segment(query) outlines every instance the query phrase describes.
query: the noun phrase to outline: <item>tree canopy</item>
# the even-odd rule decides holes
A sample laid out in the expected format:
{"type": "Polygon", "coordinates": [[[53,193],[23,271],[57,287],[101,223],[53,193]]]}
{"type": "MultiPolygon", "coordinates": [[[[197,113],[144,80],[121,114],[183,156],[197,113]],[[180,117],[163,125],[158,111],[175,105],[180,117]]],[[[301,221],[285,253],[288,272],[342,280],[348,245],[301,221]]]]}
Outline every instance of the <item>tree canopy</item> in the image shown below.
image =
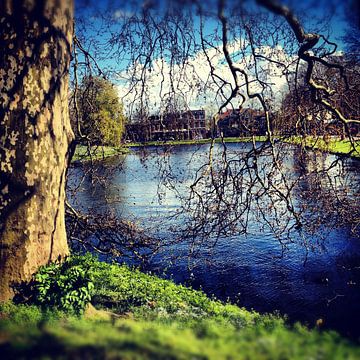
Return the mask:
{"type": "Polygon", "coordinates": [[[78,139],[86,138],[91,144],[117,146],[120,145],[125,126],[125,117],[123,113],[123,106],[116,91],[116,87],[109,81],[101,77],[85,76],[76,94],[76,103],[75,108],[72,113],[72,121],[75,129],[77,129],[76,134],[78,139]]]}

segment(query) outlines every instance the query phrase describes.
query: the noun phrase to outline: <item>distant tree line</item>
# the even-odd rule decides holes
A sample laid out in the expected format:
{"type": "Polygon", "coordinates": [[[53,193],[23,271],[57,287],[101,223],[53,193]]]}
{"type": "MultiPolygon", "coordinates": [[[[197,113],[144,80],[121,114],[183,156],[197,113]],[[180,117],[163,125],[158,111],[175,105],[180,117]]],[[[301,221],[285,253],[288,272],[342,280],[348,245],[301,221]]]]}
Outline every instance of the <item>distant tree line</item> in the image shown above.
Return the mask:
{"type": "MultiPolygon", "coordinates": [[[[320,105],[316,100],[316,96],[312,92],[305,82],[306,72],[305,68],[299,67],[298,71],[295,75],[298,79],[293,79],[289,84],[289,90],[283,98],[280,108],[275,117],[273,126],[276,133],[283,135],[334,135],[342,137],[359,134],[360,127],[358,122],[349,123],[348,127],[338,120],[334,113],[320,105]]],[[[316,66],[314,70],[314,75],[318,80],[320,85],[324,87],[333,89],[332,100],[338,110],[348,118],[356,119],[360,119],[360,62],[354,61],[354,57],[347,57],[340,55],[331,57],[331,61],[335,64],[346,69],[342,75],[337,68],[333,67],[316,66]]]]}

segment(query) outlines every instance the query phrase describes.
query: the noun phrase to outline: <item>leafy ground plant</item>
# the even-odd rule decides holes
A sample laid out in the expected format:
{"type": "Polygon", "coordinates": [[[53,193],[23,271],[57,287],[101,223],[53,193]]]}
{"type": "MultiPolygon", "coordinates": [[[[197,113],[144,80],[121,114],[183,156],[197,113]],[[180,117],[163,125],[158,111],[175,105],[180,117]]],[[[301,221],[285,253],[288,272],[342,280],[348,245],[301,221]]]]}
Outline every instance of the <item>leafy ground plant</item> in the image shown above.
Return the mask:
{"type": "Polygon", "coordinates": [[[45,308],[56,308],[62,310],[79,314],[83,312],[86,306],[90,302],[94,286],[89,269],[85,262],[81,264],[75,264],[72,259],[68,259],[62,264],[54,263],[41,267],[35,275],[29,285],[31,294],[30,301],[34,304],[39,305],[45,308]]]}

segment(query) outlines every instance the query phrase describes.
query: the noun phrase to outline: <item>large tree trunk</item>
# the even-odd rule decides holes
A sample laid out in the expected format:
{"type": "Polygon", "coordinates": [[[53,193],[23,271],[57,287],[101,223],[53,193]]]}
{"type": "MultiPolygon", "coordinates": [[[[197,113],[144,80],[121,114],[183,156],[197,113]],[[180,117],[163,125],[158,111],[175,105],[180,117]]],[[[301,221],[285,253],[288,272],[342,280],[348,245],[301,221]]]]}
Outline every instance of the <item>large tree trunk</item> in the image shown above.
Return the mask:
{"type": "Polygon", "coordinates": [[[29,278],[40,266],[68,254],[64,217],[65,179],[68,158],[68,148],[73,136],[68,113],[68,76],[71,51],[73,24],[73,11],[72,0],[32,0],[28,1],[0,0],[0,300],[7,300],[13,296],[12,286],[29,278]]]}

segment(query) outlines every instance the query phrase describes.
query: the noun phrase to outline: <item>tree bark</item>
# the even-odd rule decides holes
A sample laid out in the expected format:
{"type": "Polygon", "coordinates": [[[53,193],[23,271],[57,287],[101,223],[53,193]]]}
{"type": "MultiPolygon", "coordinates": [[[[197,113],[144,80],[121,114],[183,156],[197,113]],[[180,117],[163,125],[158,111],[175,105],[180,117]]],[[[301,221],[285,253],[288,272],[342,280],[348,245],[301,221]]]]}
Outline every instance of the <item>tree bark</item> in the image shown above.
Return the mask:
{"type": "Polygon", "coordinates": [[[73,137],[68,110],[68,79],[73,30],[73,7],[72,0],[0,0],[0,244],[0,302],[9,299],[14,295],[13,286],[20,282],[28,280],[39,267],[68,253],[64,216],[65,178],[69,154],[68,149],[73,137]]]}

